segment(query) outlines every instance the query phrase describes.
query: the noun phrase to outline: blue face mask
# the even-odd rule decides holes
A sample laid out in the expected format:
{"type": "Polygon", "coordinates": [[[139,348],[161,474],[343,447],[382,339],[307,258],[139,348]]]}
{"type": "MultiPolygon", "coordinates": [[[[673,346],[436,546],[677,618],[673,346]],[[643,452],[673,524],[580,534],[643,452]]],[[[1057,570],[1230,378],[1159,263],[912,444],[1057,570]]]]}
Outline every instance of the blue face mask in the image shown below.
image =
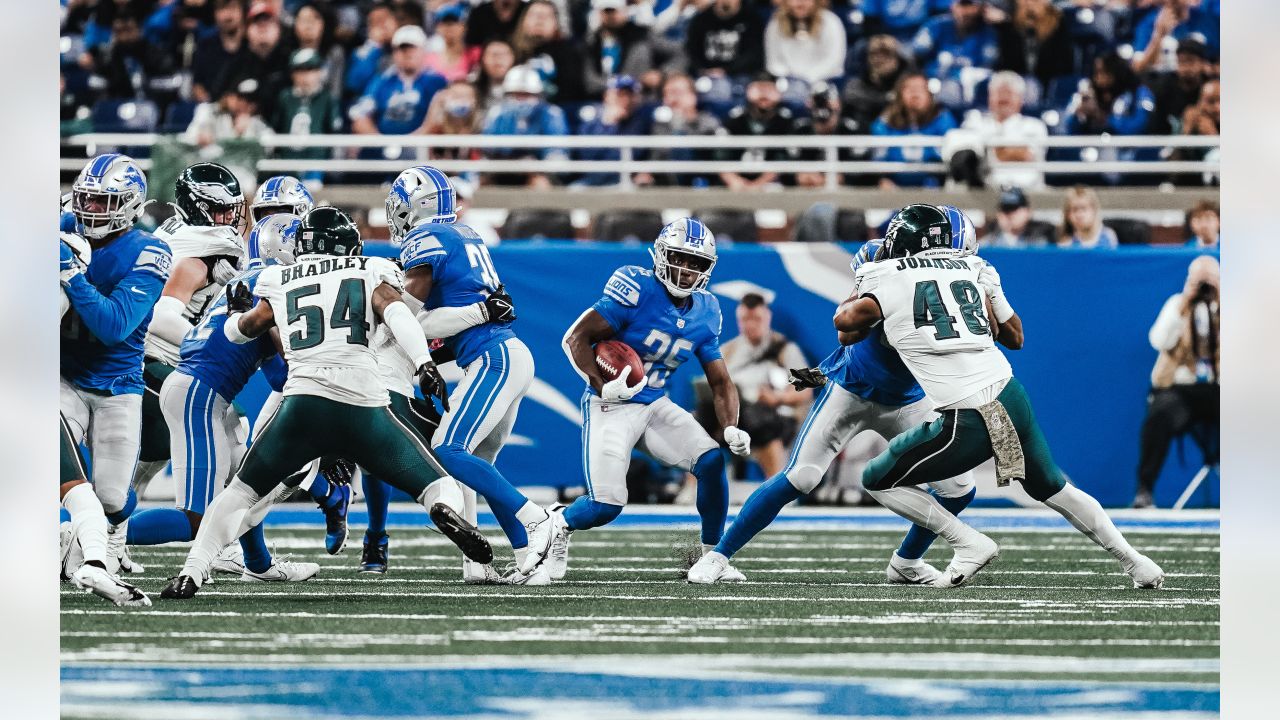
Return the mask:
{"type": "Polygon", "coordinates": [[[472,103],[466,102],[459,102],[457,103],[448,103],[445,107],[446,113],[453,117],[461,119],[469,116],[472,112],[474,107],[472,103]]]}
{"type": "Polygon", "coordinates": [[[506,105],[520,117],[525,120],[531,116],[538,106],[538,100],[534,98],[526,99],[514,99],[506,101],[506,105]]]}

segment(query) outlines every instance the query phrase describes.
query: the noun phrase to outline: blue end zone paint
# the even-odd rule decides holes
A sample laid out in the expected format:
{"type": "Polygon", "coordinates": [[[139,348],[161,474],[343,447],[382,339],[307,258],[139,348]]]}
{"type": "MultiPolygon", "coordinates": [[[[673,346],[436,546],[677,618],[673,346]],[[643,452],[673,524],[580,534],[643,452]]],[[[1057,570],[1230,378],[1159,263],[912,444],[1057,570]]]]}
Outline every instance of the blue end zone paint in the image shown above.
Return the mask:
{"type": "Polygon", "coordinates": [[[123,718],[128,710],[156,702],[179,717],[200,717],[202,712],[246,719],[290,717],[459,717],[471,715],[517,718],[547,717],[561,700],[567,703],[555,717],[598,716],[606,712],[709,713],[724,717],[746,712],[818,717],[848,716],[962,718],[1070,716],[1120,718],[1155,712],[1176,712],[1181,717],[1218,717],[1220,703],[1219,690],[1214,686],[1080,683],[802,680],[753,678],[703,679],[648,677],[513,668],[435,669],[291,669],[230,667],[213,669],[80,666],[61,670],[61,710],[65,715],[91,709],[96,717],[116,709],[123,718]]]}

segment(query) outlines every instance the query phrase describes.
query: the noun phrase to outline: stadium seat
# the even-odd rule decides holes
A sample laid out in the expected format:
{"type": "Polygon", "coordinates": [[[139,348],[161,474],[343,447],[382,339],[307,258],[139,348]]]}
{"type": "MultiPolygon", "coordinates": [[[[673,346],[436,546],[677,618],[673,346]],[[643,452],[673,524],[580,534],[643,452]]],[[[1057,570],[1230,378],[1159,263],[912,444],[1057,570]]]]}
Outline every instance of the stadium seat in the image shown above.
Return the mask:
{"type": "Polygon", "coordinates": [[[594,219],[594,238],[601,241],[624,241],[648,243],[654,240],[664,225],[660,212],[656,210],[636,209],[620,209],[601,212],[594,219]]]}
{"type": "Polygon", "coordinates": [[[1104,225],[1115,231],[1119,245],[1145,245],[1150,243],[1151,235],[1151,226],[1146,221],[1128,218],[1114,218],[1104,220],[1104,225]]]}
{"type": "Polygon", "coordinates": [[[718,241],[728,240],[732,242],[747,243],[757,242],[759,238],[753,210],[733,208],[713,208],[695,212],[695,216],[705,224],[712,232],[718,241]]]}
{"type": "Polygon", "coordinates": [[[106,133],[143,133],[155,131],[159,124],[159,111],[155,103],[147,100],[103,100],[94,104],[92,111],[92,121],[95,132],[106,133]]]}
{"type": "Polygon", "coordinates": [[[509,240],[574,239],[575,231],[571,219],[570,212],[566,210],[546,208],[515,208],[509,212],[499,232],[502,239],[509,240]]]}
{"type": "Polygon", "coordinates": [[[184,132],[190,125],[193,118],[197,103],[188,101],[176,101],[167,106],[160,132],[177,134],[184,132]]]}

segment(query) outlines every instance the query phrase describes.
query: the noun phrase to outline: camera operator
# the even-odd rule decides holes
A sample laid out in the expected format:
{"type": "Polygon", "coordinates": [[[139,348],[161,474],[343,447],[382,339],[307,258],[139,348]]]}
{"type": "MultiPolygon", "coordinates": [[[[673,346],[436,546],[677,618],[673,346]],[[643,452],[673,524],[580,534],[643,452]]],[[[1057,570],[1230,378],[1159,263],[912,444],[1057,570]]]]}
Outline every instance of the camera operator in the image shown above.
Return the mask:
{"type": "Polygon", "coordinates": [[[1218,261],[1209,256],[1200,256],[1191,263],[1183,291],[1168,298],[1149,334],[1149,341],[1160,354],[1152,371],[1147,413],[1142,429],[1137,495],[1133,507],[1149,508],[1153,505],[1152,493],[1173,439],[1199,424],[1215,424],[1219,417],[1219,378],[1220,279],[1218,261]]]}

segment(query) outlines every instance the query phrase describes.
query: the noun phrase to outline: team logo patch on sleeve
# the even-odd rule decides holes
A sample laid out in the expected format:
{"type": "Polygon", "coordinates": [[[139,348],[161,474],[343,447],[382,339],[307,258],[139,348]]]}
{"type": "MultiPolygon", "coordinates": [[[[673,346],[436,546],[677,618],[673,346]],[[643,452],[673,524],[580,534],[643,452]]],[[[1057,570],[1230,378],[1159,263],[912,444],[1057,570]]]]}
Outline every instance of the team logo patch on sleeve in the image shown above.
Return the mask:
{"type": "Polygon", "coordinates": [[[619,271],[614,273],[607,283],[604,289],[604,294],[625,306],[630,307],[636,306],[640,299],[640,285],[636,282],[619,271]]]}
{"type": "Polygon", "coordinates": [[[134,269],[141,270],[157,275],[163,279],[169,276],[172,266],[172,260],[169,253],[150,247],[140,252],[134,265],[134,269]]]}

